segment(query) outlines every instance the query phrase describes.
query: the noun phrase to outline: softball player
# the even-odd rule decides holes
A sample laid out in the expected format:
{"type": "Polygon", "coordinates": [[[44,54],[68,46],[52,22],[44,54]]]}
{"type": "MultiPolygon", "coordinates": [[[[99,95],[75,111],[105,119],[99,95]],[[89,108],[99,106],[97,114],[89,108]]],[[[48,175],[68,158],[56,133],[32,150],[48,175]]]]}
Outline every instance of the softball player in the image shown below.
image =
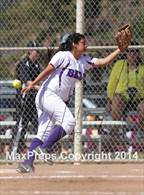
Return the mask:
{"type": "MultiPolygon", "coordinates": [[[[37,94],[36,99],[36,105],[38,113],[38,120],[39,124],[37,133],[36,138],[33,139],[28,152],[34,151],[38,146],[43,149],[47,148],[51,148],[59,139],[72,132],[75,126],[75,121],[74,117],[69,109],[66,104],[73,92],[76,81],[82,79],[84,75],[85,70],[88,69],[105,66],[111,63],[121,52],[119,48],[106,57],[101,59],[93,58],[88,55],[84,54],[86,51],[86,40],[84,34],[74,33],[68,36],[65,43],[64,51],[60,51],[55,54],[51,60],[48,65],[39,75],[35,80],[29,83],[29,85],[22,90],[22,93],[26,93],[32,89],[37,84],[42,80],[46,79],[43,83],[40,89],[37,94]]],[[[34,155],[33,155],[20,164],[17,169],[18,172],[25,173],[32,172],[33,168],[34,155]]]]}

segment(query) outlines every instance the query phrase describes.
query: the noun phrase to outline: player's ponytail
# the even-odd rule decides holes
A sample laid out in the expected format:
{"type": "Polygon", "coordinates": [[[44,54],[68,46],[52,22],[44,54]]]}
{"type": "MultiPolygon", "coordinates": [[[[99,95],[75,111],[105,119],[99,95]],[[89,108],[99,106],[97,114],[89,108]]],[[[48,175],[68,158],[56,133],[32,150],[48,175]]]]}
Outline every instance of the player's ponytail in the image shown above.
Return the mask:
{"type": "Polygon", "coordinates": [[[70,35],[71,34],[67,33],[63,35],[60,40],[60,44],[58,50],[59,51],[67,51],[67,47],[66,42],[68,38],[70,35]]]}

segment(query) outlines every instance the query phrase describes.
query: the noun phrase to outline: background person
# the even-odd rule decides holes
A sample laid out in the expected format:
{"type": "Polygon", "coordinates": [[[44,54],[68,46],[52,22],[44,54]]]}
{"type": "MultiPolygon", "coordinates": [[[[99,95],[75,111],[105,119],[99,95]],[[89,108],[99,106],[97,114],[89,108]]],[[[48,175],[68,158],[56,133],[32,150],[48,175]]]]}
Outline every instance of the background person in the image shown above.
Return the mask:
{"type": "Polygon", "coordinates": [[[144,96],[144,64],[141,59],[139,50],[137,49],[128,49],[126,52],[126,59],[117,60],[113,67],[108,81],[107,92],[108,99],[110,104],[110,111],[113,119],[116,120],[120,120],[124,118],[125,118],[125,111],[134,110],[140,111],[139,112],[139,113],[144,120],[144,102],[143,104],[144,96]],[[137,106],[139,109],[137,110],[137,106]]]}
{"type": "MultiPolygon", "coordinates": [[[[19,153],[23,152],[26,147],[25,140],[25,135],[29,130],[28,131],[28,126],[29,122],[31,122],[33,129],[33,130],[36,134],[38,123],[37,112],[35,103],[35,99],[39,86],[35,85],[33,89],[27,94],[21,94],[21,89],[17,90],[16,101],[16,131],[14,132],[13,139],[13,145],[15,144],[18,130],[21,126],[22,128],[20,138],[18,143],[18,147],[17,152],[19,153]]],[[[33,50],[28,50],[28,51],[25,57],[17,64],[16,71],[16,79],[20,80],[22,83],[22,88],[26,86],[38,76],[41,70],[41,66],[38,60],[40,56],[40,54],[38,50],[32,49],[33,50]]],[[[26,46],[29,47],[39,47],[39,45],[36,41],[32,41],[26,46]]]]}

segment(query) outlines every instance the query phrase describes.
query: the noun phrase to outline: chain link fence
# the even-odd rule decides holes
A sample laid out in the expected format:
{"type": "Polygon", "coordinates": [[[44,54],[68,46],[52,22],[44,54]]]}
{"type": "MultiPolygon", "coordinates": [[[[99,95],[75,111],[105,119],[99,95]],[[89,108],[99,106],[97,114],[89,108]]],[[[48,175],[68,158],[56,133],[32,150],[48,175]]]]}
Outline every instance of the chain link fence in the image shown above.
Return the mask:
{"type": "MultiPolygon", "coordinates": [[[[19,153],[25,153],[29,145],[31,140],[37,132],[37,121],[33,122],[34,116],[30,116],[34,111],[32,110],[34,106],[26,108],[29,120],[27,128],[20,134],[24,136],[23,140],[17,146],[16,141],[19,127],[16,121],[20,123],[21,115],[19,111],[23,111],[23,105],[18,96],[18,91],[12,87],[12,82],[16,77],[18,64],[25,59],[31,50],[27,46],[32,41],[36,41],[38,45],[38,53],[37,64],[40,64],[41,71],[47,65],[59,44],[61,36],[67,33],[75,32],[77,23],[76,12],[76,7],[80,2],[84,3],[84,19],[83,30],[87,40],[89,54],[98,58],[106,56],[115,48],[115,40],[114,36],[120,26],[126,23],[131,23],[133,30],[133,45],[130,50],[119,56],[112,65],[104,68],[100,68],[87,72],[83,81],[83,93],[82,98],[83,112],[81,118],[82,126],[79,137],[80,141],[78,146],[80,151],[82,160],[87,161],[104,161],[129,160],[139,161],[144,160],[144,126],[143,122],[144,116],[144,107],[143,103],[144,93],[144,52],[143,48],[144,24],[144,0],[87,0],[83,1],[69,0],[30,0],[1,0],[0,5],[0,23],[1,27],[0,34],[0,127],[0,161],[6,160],[7,153],[12,151],[14,146],[19,150],[19,153]],[[129,62],[129,69],[127,65],[129,62]]],[[[72,135],[63,139],[52,148],[51,152],[55,153],[58,161],[74,160],[71,154],[74,154],[74,146],[77,141],[72,135]]],[[[68,105],[74,114],[75,97],[73,95],[68,105]]]]}

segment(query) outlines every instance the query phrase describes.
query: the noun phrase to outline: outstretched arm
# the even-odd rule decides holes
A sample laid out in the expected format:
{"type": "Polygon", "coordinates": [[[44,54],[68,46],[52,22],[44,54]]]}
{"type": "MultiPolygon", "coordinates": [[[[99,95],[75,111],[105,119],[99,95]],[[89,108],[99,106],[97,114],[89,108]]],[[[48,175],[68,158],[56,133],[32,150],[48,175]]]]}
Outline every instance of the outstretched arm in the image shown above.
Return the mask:
{"type": "Polygon", "coordinates": [[[127,25],[122,26],[118,31],[115,36],[118,47],[118,49],[117,49],[109,55],[107,57],[100,59],[97,60],[94,66],[95,67],[102,67],[107,65],[111,63],[120,53],[125,51],[128,47],[129,43],[130,44],[132,38],[133,32],[132,34],[132,29],[130,24],[125,24],[127,25]]]}
{"type": "Polygon", "coordinates": [[[27,93],[29,91],[36,85],[41,81],[43,80],[50,74],[55,70],[55,68],[52,64],[48,64],[48,66],[38,75],[34,81],[30,82],[29,82],[28,86],[22,89],[22,93],[27,93]]]}
{"type": "Polygon", "coordinates": [[[94,67],[103,67],[109,64],[115,59],[116,59],[116,58],[121,52],[119,48],[117,49],[106,57],[104,58],[98,58],[95,64],[94,63],[94,67]]]}

